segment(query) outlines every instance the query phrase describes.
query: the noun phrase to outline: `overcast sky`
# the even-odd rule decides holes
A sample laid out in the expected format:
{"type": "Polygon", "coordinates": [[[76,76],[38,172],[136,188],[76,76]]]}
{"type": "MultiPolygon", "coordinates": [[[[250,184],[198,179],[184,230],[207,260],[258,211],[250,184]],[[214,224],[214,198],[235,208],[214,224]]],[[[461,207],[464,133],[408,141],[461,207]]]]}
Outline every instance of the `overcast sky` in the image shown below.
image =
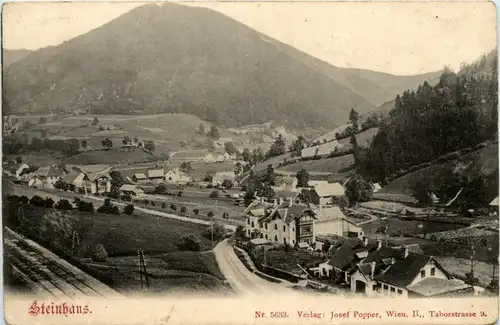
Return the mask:
{"type": "MultiPolygon", "coordinates": [[[[457,70],[461,63],[472,61],[496,46],[496,13],[494,5],[488,2],[437,3],[433,2],[407,3],[282,3],[232,2],[206,3],[186,3],[190,6],[204,6],[220,12],[251,27],[256,30],[337,66],[369,69],[405,75],[440,70],[445,64],[457,70]]],[[[34,49],[58,44],[97,27],[144,3],[74,3],[32,3],[10,4],[4,6],[4,47],[8,49],[34,49]]]]}

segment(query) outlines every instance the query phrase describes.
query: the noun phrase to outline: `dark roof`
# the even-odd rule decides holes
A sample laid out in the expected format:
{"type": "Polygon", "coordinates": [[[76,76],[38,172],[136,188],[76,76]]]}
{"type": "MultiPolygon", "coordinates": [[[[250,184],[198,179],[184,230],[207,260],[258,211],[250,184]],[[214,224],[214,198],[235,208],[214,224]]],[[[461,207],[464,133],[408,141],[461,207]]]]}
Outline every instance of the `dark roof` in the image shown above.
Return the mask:
{"type": "Polygon", "coordinates": [[[346,238],[338,247],[338,242],[333,245],[333,249],[338,248],[334,250],[332,256],[328,262],[328,264],[338,269],[345,271],[353,267],[356,263],[360,261],[356,254],[360,252],[365,251],[369,249],[369,247],[364,247],[363,242],[357,238],[346,238]]]}
{"type": "Polygon", "coordinates": [[[63,177],[62,181],[68,184],[73,184],[73,183],[76,179],[82,172],[81,171],[71,170],[70,171],[70,172],[63,177]]]}
{"type": "Polygon", "coordinates": [[[422,268],[430,261],[431,257],[419,254],[409,253],[406,258],[401,258],[397,259],[393,265],[389,266],[387,270],[381,274],[377,274],[374,278],[378,281],[399,287],[406,287],[411,284],[422,268]]]}
{"type": "Polygon", "coordinates": [[[277,198],[294,198],[300,193],[298,192],[285,189],[277,189],[275,190],[274,190],[276,199],[277,198]]]}

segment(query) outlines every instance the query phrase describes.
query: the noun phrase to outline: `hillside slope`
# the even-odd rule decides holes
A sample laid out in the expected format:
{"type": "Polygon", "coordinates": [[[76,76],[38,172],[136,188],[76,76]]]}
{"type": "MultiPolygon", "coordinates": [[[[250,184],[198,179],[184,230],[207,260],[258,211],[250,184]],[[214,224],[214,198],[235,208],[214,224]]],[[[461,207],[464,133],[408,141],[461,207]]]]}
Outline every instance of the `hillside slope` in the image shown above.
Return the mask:
{"type": "Polygon", "coordinates": [[[20,49],[16,49],[10,50],[5,48],[2,52],[2,64],[4,68],[8,67],[9,66],[13,63],[18,61],[24,58],[30,54],[31,52],[30,50],[20,49]]]}
{"type": "MultiPolygon", "coordinates": [[[[24,59],[14,63],[5,71],[4,107],[8,113],[24,113],[74,111],[97,114],[145,114],[177,112],[192,114],[211,122],[228,126],[237,126],[270,121],[293,127],[333,127],[347,120],[349,110],[354,106],[359,113],[373,112],[377,104],[392,98],[397,91],[389,88],[390,81],[379,87],[375,72],[367,80],[355,70],[337,68],[259,33],[240,23],[212,10],[171,4],[152,4],[139,7],[96,29],[57,46],[36,51],[24,59]]],[[[392,85],[400,85],[399,77],[393,76],[392,85]]]]}

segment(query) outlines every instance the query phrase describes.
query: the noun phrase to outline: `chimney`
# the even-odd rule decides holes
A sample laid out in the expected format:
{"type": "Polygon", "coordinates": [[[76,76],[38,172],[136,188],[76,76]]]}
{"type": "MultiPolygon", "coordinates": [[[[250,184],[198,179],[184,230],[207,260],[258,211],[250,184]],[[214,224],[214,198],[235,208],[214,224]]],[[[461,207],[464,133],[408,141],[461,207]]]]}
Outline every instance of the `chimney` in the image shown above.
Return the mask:
{"type": "Polygon", "coordinates": [[[403,257],[406,258],[408,257],[409,251],[407,246],[403,246],[403,257]]]}
{"type": "Polygon", "coordinates": [[[293,203],[293,198],[288,198],[289,204],[292,205],[293,203]]]}
{"type": "Polygon", "coordinates": [[[371,278],[375,277],[374,276],[375,266],[376,268],[376,262],[373,261],[370,263],[371,267],[371,278]]]}
{"type": "Polygon", "coordinates": [[[382,240],[377,240],[377,250],[380,250],[382,246],[382,240]]]}
{"type": "Polygon", "coordinates": [[[363,237],[363,245],[366,246],[368,245],[368,238],[367,237],[363,237]]]}
{"type": "Polygon", "coordinates": [[[264,199],[265,198],[261,197],[261,204],[264,204],[264,199]]]}

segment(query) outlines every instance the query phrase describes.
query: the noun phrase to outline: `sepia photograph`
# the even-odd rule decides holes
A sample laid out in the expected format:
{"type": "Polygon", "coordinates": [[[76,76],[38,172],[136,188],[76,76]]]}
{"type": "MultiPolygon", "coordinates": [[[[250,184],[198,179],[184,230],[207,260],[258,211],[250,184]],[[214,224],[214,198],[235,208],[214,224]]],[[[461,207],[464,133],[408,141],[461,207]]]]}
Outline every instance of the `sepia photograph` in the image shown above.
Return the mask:
{"type": "Polygon", "coordinates": [[[498,320],[499,266],[498,52],[496,7],[493,2],[192,2],[5,2],[2,9],[2,174],[3,274],[5,317],[8,324],[242,324],[489,324],[498,320]]]}

